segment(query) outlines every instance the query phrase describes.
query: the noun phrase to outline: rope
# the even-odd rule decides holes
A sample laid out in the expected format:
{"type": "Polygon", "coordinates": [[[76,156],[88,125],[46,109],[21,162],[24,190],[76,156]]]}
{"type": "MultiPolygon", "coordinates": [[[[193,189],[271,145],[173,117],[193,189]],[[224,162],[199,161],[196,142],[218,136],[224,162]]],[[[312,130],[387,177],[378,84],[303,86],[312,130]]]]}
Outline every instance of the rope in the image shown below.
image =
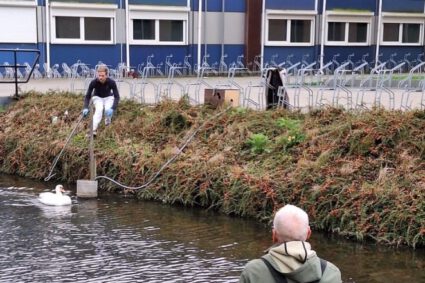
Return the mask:
{"type": "Polygon", "coordinates": [[[77,128],[81,122],[84,116],[82,115],[80,115],[78,119],[76,124],[68,137],[65,143],[65,144],[59,154],[56,156],[50,169],[49,175],[43,180],[45,181],[49,181],[52,177],[56,175],[56,174],[57,173],[53,174],[52,173],[56,165],[64,151],[69,142],[71,138],[74,134],[77,128]]]}
{"type": "Polygon", "coordinates": [[[98,176],[94,179],[96,180],[101,179],[105,179],[115,184],[124,189],[133,190],[137,190],[144,189],[150,185],[160,174],[164,169],[180,155],[183,150],[191,141],[195,136],[207,123],[208,122],[220,116],[226,112],[232,107],[230,106],[206,120],[203,124],[193,131],[193,133],[189,136],[185,142],[179,149],[177,153],[163,164],[159,170],[153,175],[150,178],[146,183],[140,186],[136,187],[128,186],[121,183],[107,176],[98,176]]]}

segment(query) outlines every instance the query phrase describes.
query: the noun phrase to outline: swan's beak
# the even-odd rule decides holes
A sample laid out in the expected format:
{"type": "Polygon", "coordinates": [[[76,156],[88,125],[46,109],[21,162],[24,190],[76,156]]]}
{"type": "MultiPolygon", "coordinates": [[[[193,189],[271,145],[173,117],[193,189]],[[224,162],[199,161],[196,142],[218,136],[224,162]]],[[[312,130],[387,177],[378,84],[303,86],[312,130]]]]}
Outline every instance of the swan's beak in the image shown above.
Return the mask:
{"type": "Polygon", "coordinates": [[[65,193],[66,192],[64,188],[62,187],[60,191],[63,193],[65,193]]]}

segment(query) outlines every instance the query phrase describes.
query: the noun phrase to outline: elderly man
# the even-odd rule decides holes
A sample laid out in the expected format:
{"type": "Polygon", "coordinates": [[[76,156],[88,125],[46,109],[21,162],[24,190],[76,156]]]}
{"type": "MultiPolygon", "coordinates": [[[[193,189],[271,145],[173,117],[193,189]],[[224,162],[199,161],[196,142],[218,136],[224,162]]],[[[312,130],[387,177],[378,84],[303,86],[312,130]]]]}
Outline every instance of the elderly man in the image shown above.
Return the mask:
{"type": "Polygon", "coordinates": [[[85,94],[84,107],[82,113],[84,117],[88,115],[89,111],[89,107],[90,99],[92,99],[95,108],[95,112],[93,116],[93,134],[96,135],[98,126],[102,119],[103,111],[105,111],[105,126],[110,124],[113,113],[117,108],[120,97],[116,83],[114,80],[108,77],[108,68],[104,65],[100,65],[97,69],[97,77],[90,82],[86,95],[85,94]]]}
{"type": "Polygon", "coordinates": [[[286,205],[278,210],[274,217],[272,235],[274,245],[268,250],[266,254],[259,259],[254,259],[247,263],[240,277],[240,282],[251,282],[272,283],[276,282],[299,283],[338,283],[342,282],[340,271],[335,265],[322,259],[317,256],[316,252],[312,250],[310,245],[306,240],[310,237],[311,233],[308,216],[304,210],[292,205],[286,205]]]}

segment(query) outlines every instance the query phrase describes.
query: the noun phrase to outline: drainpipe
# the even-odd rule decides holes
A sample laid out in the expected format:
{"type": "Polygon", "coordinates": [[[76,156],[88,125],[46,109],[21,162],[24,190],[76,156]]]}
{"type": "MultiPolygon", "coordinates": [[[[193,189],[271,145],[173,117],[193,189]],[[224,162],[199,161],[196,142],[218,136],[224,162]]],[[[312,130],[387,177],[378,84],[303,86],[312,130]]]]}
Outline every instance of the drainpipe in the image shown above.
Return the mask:
{"type": "MultiPolygon", "coordinates": [[[[205,6],[204,10],[205,14],[204,17],[205,21],[207,21],[208,11],[208,0],[205,0],[205,6]]],[[[204,54],[206,54],[209,52],[207,51],[208,45],[207,40],[205,40],[204,47],[204,54]]],[[[206,24],[203,28],[203,33],[206,38],[206,24]]]]}
{"type": "Polygon", "coordinates": [[[128,0],[125,0],[125,11],[126,23],[125,27],[126,41],[126,61],[127,71],[130,71],[130,57],[129,38],[129,9],[128,0]]]}
{"type": "Polygon", "coordinates": [[[264,63],[264,53],[265,35],[265,1],[267,0],[262,0],[262,12],[261,29],[261,66],[261,72],[262,74],[264,63]]]}
{"type": "MultiPolygon", "coordinates": [[[[123,62],[123,44],[121,40],[120,45],[120,62],[123,62]]],[[[119,10],[121,11],[123,7],[122,0],[120,0],[119,3],[119,10]]],[[[116,24],[117,28],[116,26],[116,30],[118,30],[118,26],[116,24]]]]}
{"type": "Polygon", "coordinates": [[[321,38],[320,57],[320,69],[322,69],[324,64],[324,49],[325,39],[326,33],[325,35],[326,25],[326,12],[327,0],[323,0],[322,14],[321,33],[321,38]]]}
{"type": "Polygon", "coordinates": [[[221,53],[221,58],[224,54],[224,48],[225,32],[225,0],[222,0],[222,36],[221,53]]]}
{"type": "Polygon", "coordinates": [[[45,0],[46,18],[46,60],[47,70],[44,71],[48,74],[49,74],[51,66],[49,65],[51,64],[50,59],[50,7],[49,0],[45,0]]]}
{"type": "Polygon", "coordinates": [[[199,0],[198,3],[198,45],[197,56],[198,67],[197,70],[199,75],[202,62],[201,64],[201,49],[202,31],[202,0],[199,0]]]}
{"type": "Polygon", "coordinates": [[[378,64],[380,47],[380,41],[382,29],[382,0],[379,0],[378,14],[379,12],[378,18],[377,37],[376,47],[375,60],[375,68],[378,64]]]}

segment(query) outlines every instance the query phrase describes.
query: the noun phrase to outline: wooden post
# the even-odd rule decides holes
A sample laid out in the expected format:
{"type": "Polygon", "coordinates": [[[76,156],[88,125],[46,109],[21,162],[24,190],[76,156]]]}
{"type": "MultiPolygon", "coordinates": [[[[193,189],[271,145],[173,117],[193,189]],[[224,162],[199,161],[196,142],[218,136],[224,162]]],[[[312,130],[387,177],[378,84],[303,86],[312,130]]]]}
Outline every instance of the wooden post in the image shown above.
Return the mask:
{"type": "Polygon", "coordinates": [[[90,180],[94,181],[96,177],[96,165],[94,153],[94,145],[93,126],[93,116],[94,108],[91,104],[90,109],[90,134],[89,153],[89,164],[90,176],[90,180]]]}

